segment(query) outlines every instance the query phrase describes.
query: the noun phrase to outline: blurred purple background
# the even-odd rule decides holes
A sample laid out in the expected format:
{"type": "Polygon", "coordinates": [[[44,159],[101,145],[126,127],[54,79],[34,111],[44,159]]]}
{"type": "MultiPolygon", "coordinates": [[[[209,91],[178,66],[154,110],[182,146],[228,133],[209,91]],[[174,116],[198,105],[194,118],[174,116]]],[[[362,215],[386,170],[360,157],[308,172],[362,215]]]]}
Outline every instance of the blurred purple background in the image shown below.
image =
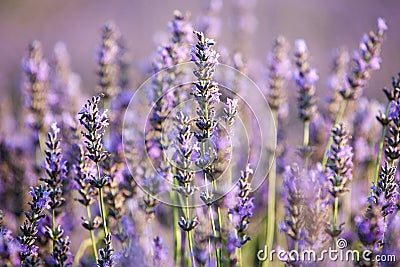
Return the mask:
{"type": "MultiPolygon", "coordinates": [[[[155,50],[157,36],[166,31],[167,22],[171,20],[173,10],[189,11],[194,25],[196,26],[196,19],[202,14],[209,1],[182,1],[174,0],[152,1],[134,1],[130,0],[112,1],[99,0],[95,1],[76,1],[48,0],[36,1],[2,0],[0,4],[0,34],[2,38],[0,45],[0,91],[4,100],[19,89],[20,69],[21,58],[25,55],[27,46],[30,41],[37,39],[43,43],[46,57],[51,57],[53,48],[57,41],[64,41],[71,56],[72,69],[82,77],[82,88],[87,92],[93,92],[96,84],[95,64],[94,60],[95,48],[100,39],[100,29],[106,20],[113,20],[127,39],[132,61],[132,86],[137,87],[144,79],[139,75],[144,66],[149,64],[151,55],[155,50]]],[[[360,39],[365,32],[376,29],[376,19],[381,16],[386,19],[389,29],[383,48],[383,60],[382,69],[375,73],[365,94],[383,100],[382,86],[390,86],[391,77],[400,71],[400,29],[397,28],[400,23],[400,1],[394,0],[378,1],[374,0],[298,1],[282,0],[268,1],[254,0],[228,1],[224,0],[221,18],[221,33],[217,42],[232,51],[238,50],[244,53],[247,62],[253,62],[250,75],[259,81],[264,69],[256,66],[264,66],[266,53],[270,50],[273,38],[280,34],[285,35],[292,45],[295,39],[302,38],[306,40],[312,55],[314,65],[319,71],[318,93],[322,98],[326,92],[326,84],[331,66],[331,55],[334,48],[343,47],[351,51],[357,48],[360,39]],[[237,29],[239,19],[237,11],[240,4],[247,13],[243,24],[249,31],[243,36],[238,36],[237,29]]]]}

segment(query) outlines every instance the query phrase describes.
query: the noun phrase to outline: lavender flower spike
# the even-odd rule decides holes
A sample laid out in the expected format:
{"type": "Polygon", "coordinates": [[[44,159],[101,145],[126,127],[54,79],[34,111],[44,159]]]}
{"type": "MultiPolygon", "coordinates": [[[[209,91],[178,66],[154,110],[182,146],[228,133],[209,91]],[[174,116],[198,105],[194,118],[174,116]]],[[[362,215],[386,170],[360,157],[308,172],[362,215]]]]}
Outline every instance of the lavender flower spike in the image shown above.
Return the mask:
{"type": "Polygon", "coordinates": [[[334,240],[342,231],[342,225],[338,225],[339,197],[350,190],[345,187],[348,181],[352,179],[352,172],[353,164],[352,160],[353,156],[352,147],[348,145],[349,137],[349,133],[343,124],[337,124],[332,130],[332,138],[333,142],[327,155],[328,157],[328,161],[326,167],[326,175],[331,183],[330,192],[334,199],[333,206],[333,219],[328,231],[334,240]]]}
{"type": "Polygon", "coordinates": [[[54,210],[62,206],[65,201],[62,195],[62,189],[63,183],[66,178],[68,172],[66,162],[62,159],[60,143],[59,135],[60,131],[55,122],[51,126],[51,130],[48,134],[48,139],[46,142],[47,149],[45,152],[46,156],[45,163],[45,168],[48,178],[41,178],[40,180],[47,184],[47,185],[50,190],[50,209],[54,210]]]}
{"type": "Polygon", "coordinates": [[[193,94],[195,99],[198,104],[197,113],[199,117],[196,121],[196,125],[201,132],[196,135],[197,139],[201,142],[209,138],[214,131],[214,130],[218,122],[214,119],[215,115],[215,109],[214,105],[219,102],[221,93],[219,91],[218,84],[213,80],[213,76],[216,66],[218,63],[219,54],[211,47],[216,43],[211,39],[205,38],[203,33],[199,32],[195,32],[198,39],[198,43],[191,48],[192,62],[193,60],[196,66],[193,72],[197,79],[193,88],[193,94]]]}
{"type": "Polygon", "coordinates": [[[105,248],[100,249],[99,252],[99,258],[96,266],[99,267],[112,267],[115,265],[113,253],[114,250],[111,245],[111,236],[109,235],[107,235],[104,239],[103,241],[105,245],[105,248]]]}
{"type": "Polygon", "coordinates": [[[366,86],[369,79],[371,71],[380,69],[381,60],[382,60],[380,56],[381,52],[381,47],[384,37],[385,33],[388,28],[386,23],[383,18],[378,18],[377,22],[378,26],[376,32],[371,31],[363,36],[360,43],[358,50],[354,52],[353,60],[354,66],[351,74],[347,78],[348,86],[341,90],[340,92],[343,98],[349,100],[354,100],[358,99],[361,95],[363,90],[366,86]]]}
{"type": "Polygon", "coordinates": [[[296,49],[295,56],[295,63],[297,68],[295,72],[295,79],[296,83],[299,88],[298,106],[299,112],[299,117],[304,121],[311,121],[315,117],[317,109],[316,103],[317,99],[315,93],[315,83],[319,78],[317,73],[315,69],[309,67],[309,54],[307,46],[304,40],[298,39],[295,44],[296,49]]]}
{"type": "Polygon", "coordinates": [[[379,180],[378,184],[371,187],[371,196],[369,199],[371,205],[376,205],[381,207],[382,215],[385,218],[390,214],[397,212],[397,205],[398,186],[395,180],[396,167],[390,167],[386,161],[382,167],[381,165],[381,170],[379,174],[379,180]]]}
{"type": "Polygon", "coordinates": [[[383,216],[382,216],[380,208],[376,206],[372,206],[368,208],[364,216],[359,216],[355,218],[355,221],[357,229],[357,233],[360,240],[365,247],[373,251],[380,251],[380,243],[384,235],[385,225],[383,216]]]}
{"type": "Polygon", "coordinates": [[[284,93],[286,79],[289,77],[290,71],[289,69],[290,65],[290,61],[288,57],[288,53],[289,45],[286,40],[283,36],[278,36],[274,41],[273,47],[273,51],[269,54],[267,59],[268,69],[268,87],[269,91],[267,96],[268,104],[270,105],[271,109],[278,110],[283,102],[285,101],[286,97],[284,93]]]}
{"type": "Polygon", "coordinates": [[[38,247],[35,243],[37,239],[36,235],[38,231],[39,222],[45,217],[44,213],[45,209],[49,208],[49,204],[51,200],[50,197],[49,189],[45,186],[40,185],[29,192],[32,197],[32,201],[28,203],[30,207],[30,211],[25,213],[26,218],[22,226],[20,226],[21,234],[18,238],[21,245],[20,254],[20,258],[21,262],[20,265],[25,267],[32,266],[40,266],[40,260],[38,252],[38,247]]]}
{"type": "Polygon", "coordinates": [[[236,113],[237,115],[238,99],[233,99],[227,98],[226,106],[224,109],[225,116],[224,118],[228,126],[232,126],[234,124],[236,113]]]}
{"type": "Polygon", "coordinates": [[[106,110],[101,114],[98,105],[101,99],[104,95],[100,94],[100,95],[92,97],[83,107],[79,113],[80,117],[79,120],[81,124],[85,127],[86,131],[82,131],[82,135],[86,138],[85,142],[88,153],[87,155],[93,162],[98,163],[102,161],[107,158],[108,152],[103,149],[103,137],[105,132],[105,128],[108,126],[109,122],[106,110]]]}
{"type": "Polygon", "coordinates": [[[238,240],[239,248],[248,242],[251,238],[247,235],[246,231],[250,222],[250,219],[253,215],[254,206],[252,197],[250,197],[251,189],[250,181],[253,171],[250,167],[250,165],[247,165],[246,169],[241,172],[241,176],[239,180],[237,185],[239,190],[237,196],[237,203],[234,208],[229,210],[229,212],[232,216],[232,221],[235,226],[238,240]]]}
{"type": "Polygon", "coordinates": [[[106,100],[117,95],[118,91],[118,66],[119,47],[118,42],[119,37],[120,39],[120,34],[117,28],[113,22],[109,22],[102,28],[102,38],[100,47],[98,49],[97,59],[98,67],[99,84],[100,92],[104,94],[106,100]]]}
{"type": "Polygon", "coordinates": [[[42,44],[38,41],[33,41],[29,46],[29,55],[22,60],[22,68],[25,75],[25,86],[28,93],[27,105],[31,112],[33,117],[32,126],[36,131],[40,131],[43,127],[43,120],[45,116],[47,104],[47,90],[49,75],[49,67],[47,62],[43,59],[42,48],[42,44]]]}

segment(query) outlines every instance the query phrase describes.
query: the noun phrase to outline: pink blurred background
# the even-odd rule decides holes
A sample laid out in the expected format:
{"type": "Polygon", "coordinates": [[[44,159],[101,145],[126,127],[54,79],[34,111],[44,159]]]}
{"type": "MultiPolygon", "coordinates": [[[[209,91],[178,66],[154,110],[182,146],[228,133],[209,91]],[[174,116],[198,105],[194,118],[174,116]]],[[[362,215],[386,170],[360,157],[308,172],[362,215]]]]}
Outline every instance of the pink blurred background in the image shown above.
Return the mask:
{"type": "MultiPolygon", "coordinates": [[[[155,51],[157,36],[166,31],[167,22],[171,20],[173,10],[190,11],[194,26],[198,17],[203,13],[208,1],[183,1],[173,0],[153,1],[135,1],[131,0],[109,1],[102,0],[88,1],[43,0],[39,1],[4,0],[0,2],[0,35],[2,39],[0,43],[0,90],[3,100],[14,96],[19,89],[20,69],[20,60],[26,53],[27,44],[36,38],[43,43],[46,57],[51,57],[52,50],[57,41],[64,41],[71,55],[72,69],[82,77],[82,88],[87,92],[93,92],[96,84],[96,65],[94,61],[95,49],[100,39],[100,29],[106,20],[113,20],[127,39],[132,61],[132,86],[136,87],[145,79],[140,75],[142,67],[149,64],[151,54],[155,51]]],[[[264,1],[249,0],[231,1],[224,0],[221,18],[221,32],[218,43],[233,51],[240,50],[245,56],[247,61],[254,63],[250,75],[257,80],[261,80],[266,53],[270,50],[273,38],[280,34],[285,35],[292,45],[295,39],[301,38],[305,39],[312,55],[313,64],[319,71],[318,93],[322,98],[326,92],[326,85],[331,65],[331,56],[334,48],[343,47],[351,51],[356,49],[363,33],[376,28],[376,18],[381,17],[386,19],[389,29],[383,48],[383,68],[375,73],[365,94],[383,100],[385,96],[381,92],[381,87],[390,85],[391,77],[400,71],[400,29],[396,27],[400,24],[400,1],[396,0],[377,1],[373,0],[344,0],[328,1],[310,0],[304,1],[286,0],[264,1]],[[241,18],[237,16],[238,10],[246,10],[242,25],[249,31],[243,36],[237,36],[237,26],[241,18]]]]}

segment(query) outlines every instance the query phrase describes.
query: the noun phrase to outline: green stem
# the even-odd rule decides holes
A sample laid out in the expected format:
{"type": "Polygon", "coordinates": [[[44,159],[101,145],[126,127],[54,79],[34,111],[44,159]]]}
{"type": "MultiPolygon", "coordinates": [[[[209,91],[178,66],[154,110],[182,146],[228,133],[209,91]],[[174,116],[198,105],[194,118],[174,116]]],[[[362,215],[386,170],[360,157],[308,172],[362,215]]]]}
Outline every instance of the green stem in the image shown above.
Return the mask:
{"type": "MultiPolygon", "coordinates": [[[[99,188],[99,203],[101,216],[102,218],[103,228],[105,236],[106,238],[108,235],[108,230],[107,226],[105,209],[103,193],[103,188],[99,188]]],[[[98,178],[100,181],[101,177],[99,164],[97,161],[96,164],[98,174],[98,178]]]]}
{"type": "MultiPolygon", "coordinates": [[[[190,265],[195,267],[196,265],[193,248],[193,243],[191,233],[191,231],[187,231],[187,235],[188,239],[189,250],[191,262],[192,264],[190,265]]],[[[189,203],[188,197],[186,197],[186,216],[187,220],[191,220],[190,214],[189,203]]]]}
{"type": "Polygon", "coordinates": [[[103,225],[104,233],[107,238],[108,235],[108,231],[106,219],[105,209],[104,205],[103,192],[103,188],[99,188],[99,195],[100,205],[100,209],[103,225]]]}
{"type": "Polygon", "coordinates": [[[242,257],[242,248],[238,248],[239,251],[238,256],[239,260],[238,258],[239,266],[240,267],[244,266],[243,265],[242,262],[243,262],[242,257]]]}
{"type": "MultiPolygon", "coordinates": [[[[344,114],[348,101],[346,100],[342,100],[339,110],[333,124],[333,126],[334,128],[336,124],[340,123],[344,114]]],[[[322,164],[323,169],[324,171],[328,160],[327,153],[328,152],[333,141],[332,135],[330,135],[327,145],[326,145],[323,157],[322,164]]]]}
{"type": "MultiPolygon", "coordinates": [[[[85,251],[91,244],[92,241],[93,243],[93,239],[91,242],[91,239],[85,239],[81,244],[78,250],[75,255],[74,259],[73,264],[74,267],[78,267],[81,259],[85,251]]],[[[96,261],[97,263],[97,259],[96,257],[96,261]]],[[[96,253],[97,255],[97,252],[96,253]]]]}
{"type": "MultiPolygon", "coordinates": [[[[386,129],[387,129],[387,125],[383,125],[380,140],[379,145],[379,149],[376,161],[375,167],[375,171],[373,180],[376,185],[378,181],[378,180],[380,165],[383,149],[385,137],[386,129]]],[[[385,114],[387,118],[388,115],[389,108],[390,106],[390,102],[388,102],[385,109],[385,114]]]]}
{"type": "MultiPolygon", "coordinates": [[[[52,233],[54,239],[55,227],[55,209],[52,209],[52,233]]],[[[53,238],[52,243],[52,250],[54,253],[55,245],[55,241],[53,238]]]]}
{"type": "MultiPolygon", "coordinates": [[[[338,212],[339,198],[336,196],[335,195],[333,206],[333,230],[336,231],[338,222],[338,212]]],[[[335,248],[337,239],[336,235],[333,239],[333,245],[335,248]]]]}
{"type": "Polygon", "coordinates": [[[309,141],[310,121],[304,121],[304,125],[303,140],[303,146],[305,147],[309,146],[309,141]]]}
{"type": "MultiPolygon", "coordinates": [[[[266,231],[266,241],[265,245],[269,250],[272,249],[274,238],[275,226],[276,220],[275,222],[276,211],[275,207],[276,187],[276,161],[274,158],[270,170],[268,177],[269,177],[268,192],[268,203],[266,231]]],[[[278,129],[277,111],[275,110],[271,112],[276,125],[276,129],[278,129]]],[[[268,260],[263,262],[262,266],[268,266],[269,262],[268,260]]]]}
{"type": "MultiPolygon", "coordinates": [[[[174,260],[175,264],[179,264],[181,261],[180,257],[181,253],[181,241],[182,243],[180,230],[178,226],[178,222],[179,218],[178,219],[179,214],[178,210],[176,206],[172,206],[173,217],[173,221],[174,241],[174,260]]],[[[172,203],[175,203],[176,199],[176,192],[172,191],[171,192],[171,197],[172,203]]]]}
{"type": "Polygon", "coordinates": [[[304,125],[303,140],[303,147],[305,150],[305,168],[308,169],[308,163],[310,155],[310,152],[308,148],[309,144],[310,125],[310,121],[306,120],[308,121],[304,121],[304,125]]]}
{"type": "MultiPolygon", "coordinates": [[[[89,230],[90,235],[90,239],[83,242],[81,244],[75,256],[74,261],[74,266],[78,266],[79,264],[80,258],[83,256],[84,252],[89,245],[90,247],[90,241],[92,246],[93,252],[93,254],[97,263],[98,258],[98,254],[96,245],[96,241],[93,230],[89,230]]],[[[91,220],[91,216],[90,207],[88,206],[86,206],[86,211],[89,223],[91,220]]]]}

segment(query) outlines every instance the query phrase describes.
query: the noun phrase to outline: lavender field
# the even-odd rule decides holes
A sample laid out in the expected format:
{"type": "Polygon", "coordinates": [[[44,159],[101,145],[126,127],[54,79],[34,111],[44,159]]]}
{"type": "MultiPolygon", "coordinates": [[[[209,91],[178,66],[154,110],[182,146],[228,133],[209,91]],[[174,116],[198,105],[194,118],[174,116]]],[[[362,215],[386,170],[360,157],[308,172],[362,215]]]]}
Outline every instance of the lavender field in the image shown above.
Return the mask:
{"type": "Polygon", "coordinates": [[[75,1],[50,1],[28,2],[0,1],[0,32],[3,37],[0,52],[0,183],[0,266],[213,266],[400,266],[400,175],[398,170],[400,154],[400,57],[399,4],[395,1],[325,1],[246,1],[126,1],[86,3],[75,1]]]}

